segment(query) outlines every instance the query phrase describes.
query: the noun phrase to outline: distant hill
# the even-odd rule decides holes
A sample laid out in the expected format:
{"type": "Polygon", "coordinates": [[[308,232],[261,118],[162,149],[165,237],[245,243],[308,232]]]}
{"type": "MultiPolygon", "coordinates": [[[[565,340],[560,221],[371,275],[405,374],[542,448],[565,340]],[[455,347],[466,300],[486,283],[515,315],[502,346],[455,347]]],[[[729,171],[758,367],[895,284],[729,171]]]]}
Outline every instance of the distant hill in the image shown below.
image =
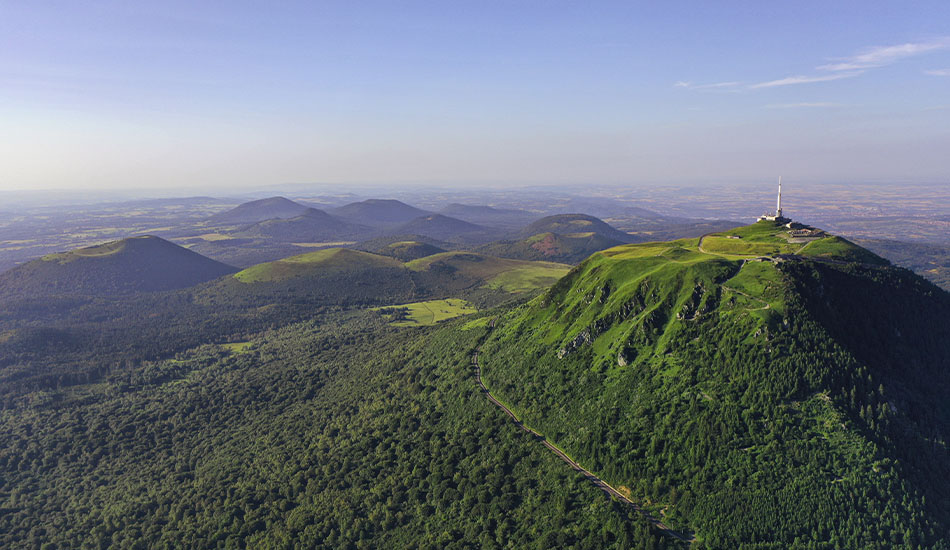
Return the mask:
{"type": "Polygon", "coordinates": [[[329,213],[352,222],[373,226],[393,226],[406,223],[416,218],[430,214],[430,212],[411,206],[397,200],[389,199],[368,199],[368,200],[352,203],[330,210],[329,213]]]}
{"type": "MultiPolygon", "coordinates": [[[[353,247],[357,249],[384,255],[397,257],[392,254],[392,251],[407,243],[412,243],[424,245],[428,248],[436,249],[441,252],[457,249],[459,245],[438,239],[416,234],[399,234],[393,233],[384,235],[360,242],[353,247]]],[[[409,261],[417,258],[408,258],[403,261],[409,261]]]]}
{"type": "Polygon", "coordinates": [[[473,223],[494,228],[520,228],[539,216],[533,214],[527,211],[518,209],[504,209],[481,205],[471,205],[452,203],[439,212],[444,215],[473,223]]]}
{"type": "Polygon", "coordinates": [[[414,219],[393,229],[392,232],[396,234],[415,234],[448,241],[460,239],[465,240],[489,239],[494,232],[489,228],[439,214],[428,214],[414,219]]]}
{"type": "Polygon", "coordinates": [[[305,214],[309,207],[279,196],[247,202],[227,211],[215,215],[209,218],[209,223],[221,225],[254,223],[270,219],[289,219],[305,214]]]}
{"type": "Polygon", "coordinates": [[[142,236],[45,256],[14,268],[0,275],[0,295],[10,296],[67,295],[101,295],[124,294],[135,292],[168,290],[189,287],[237,271],[232,267],[203,256],[158,237],[142,236]]]}
{"type": "Polygon", "coordinates": [[[554,196],[547,201],[547,212],[583,212],[602,218],[622,218],[630,220],[657,220],[670,219],[670,217],[648,209],[636,206],[631,206],[628,202],[607,198],[584,198],[573,196],[564,196],[560,197],[554,196]]]}
{"type": "Polygon", "coordinates": [[[479,247],[476,251],[500,257],[527,260],[540,260],[574,264],[578,263],[596,252],[622,244],[626,242],[606,237],[593,232],[578,234],[560,235],[556,233],[547,232],[533,235],[524,239],[512,241],[499,241],[479,247]]]}
{"type": "Polygon", "coordinates": [[[525,238],[544,233],[553,233],[564,236],[585,237],[593,234],[623,243],[628,243],[633,241],[630,235],[611,226],[598,218],[584,214],[560,214],[542,218],[530,224],[521,231],[521,236],[525,238]]]}
{"type": "Polygon", "coordinates": [[[407,262],[447,251],[434,245],[414,240],[408,241],[398,241],[384,246],[376,251],[377,253],[395,258],[401,261],[407,262]]]}
{"type": "Polygon", "coordinates": [[[360,240],[373,234],[374,230],[368,226],[352,223],[314,208],[307,208],[302,214],[288,219],[277,218],[265,220],[243,228],[233,234],[237,237],[252,238],[264,238],[287,242],[317,242],[345,240],[360,240]]]}

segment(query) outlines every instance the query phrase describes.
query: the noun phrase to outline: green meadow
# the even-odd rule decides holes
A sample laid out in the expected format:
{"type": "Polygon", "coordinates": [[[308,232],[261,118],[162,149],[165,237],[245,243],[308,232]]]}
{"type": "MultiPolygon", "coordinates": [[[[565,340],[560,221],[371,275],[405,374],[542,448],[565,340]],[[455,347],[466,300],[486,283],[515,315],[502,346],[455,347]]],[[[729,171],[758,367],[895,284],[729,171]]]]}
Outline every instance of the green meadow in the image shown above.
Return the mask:
{"type": "Polygon", "coordinates": [[[391,320],[391,324],[395,326],[430,326],[445,320],[477,312],[477,308],[465,300],[454,298],[448,299],[432,300],[387,307],[373,308],[374,311],[379,311],[391,320]]]}

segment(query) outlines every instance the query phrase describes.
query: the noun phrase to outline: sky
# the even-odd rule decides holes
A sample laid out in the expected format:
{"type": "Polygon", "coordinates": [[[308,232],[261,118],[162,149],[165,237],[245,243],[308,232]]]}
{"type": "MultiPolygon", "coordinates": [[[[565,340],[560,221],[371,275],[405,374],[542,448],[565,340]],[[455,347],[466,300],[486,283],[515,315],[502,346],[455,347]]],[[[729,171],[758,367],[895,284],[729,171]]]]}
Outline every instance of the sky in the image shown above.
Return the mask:
{"type": "Polygon", "coordinates": [[[769,181],[848,182],[950,182],[950,1],[851,2],[671,1],[667,2],[531,1],[201,1],[132,2],[0,0],[0,190],[134,188],[238,189],[288,183],[315,182],[346,186],[371,183],[507,186],[542,184],[585,185],[769,181]]]}

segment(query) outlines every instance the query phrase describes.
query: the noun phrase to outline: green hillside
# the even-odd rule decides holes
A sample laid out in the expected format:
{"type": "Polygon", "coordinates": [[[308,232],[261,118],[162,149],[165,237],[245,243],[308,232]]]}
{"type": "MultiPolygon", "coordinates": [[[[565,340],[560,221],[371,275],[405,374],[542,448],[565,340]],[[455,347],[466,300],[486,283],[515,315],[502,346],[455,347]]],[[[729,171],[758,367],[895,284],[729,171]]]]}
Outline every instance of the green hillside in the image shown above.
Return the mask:
{"type": "Polygon", "coordinates": [[[939,548],[950,531],[950,463],[945,435],[950,429],[950,370],[950,296],[906,270],[894,267],[843,239],[828,237],[808,243],[788,243],[778,225],[762,223],[727,232],[741,239],[704,239],[701,253],[698,239],[622,246],[592,256],[543,295],[501,317],[480,353],[485,384],[521,417],[584,465],[616,486],[629,487],[633,498],[658,514],[674,528],[695,534],[697,548],[939,548]],[[791,254],[790,247],[813,256],[791,254]]]}
{"type": "Polygon", "coordinates": [[[535,262],[500,258],[469,252],[446,252],[411,261],[405,265],[416,274],[421,285],[427,286],[434,283],[450,288],[490,288],[512,293],[519,293],[548,287],[569,271],[570,266],[548,262],[535,262]]]}
{"type": "Polygon", "coordinates": [[[0,295],[18,298],[51,295],[105,295],[184,288],[237,271],[231,267],[154,236],[141,236],[45,256],[0,274],[0,295]]]}
{"type": "Polygon", "coordinates": [[[250,267],[235,274],[234,278],[243,283],[268,282],[277,282],[308,275],[342,275],[377,269],[400,268],[402,264],[396,260],[378,255],[342,248],[328,248],[250,267]]]}
{"type": "Polygon", "coordinates": [[[369,305],[388,305],[433,299],[462,298],[473,301],[480,307],[499,304],[519,294],[546,288],[566,273],[570,267],[561,264],[512,260],[470,253],[452,252],[435,254],[404,263],[394,257],[350,249],[330,248],[253,266],[202,288],[197,299],[210,304],[238,303],[260,306],[270,303],[295,302],[346,306],[369,305]]]}

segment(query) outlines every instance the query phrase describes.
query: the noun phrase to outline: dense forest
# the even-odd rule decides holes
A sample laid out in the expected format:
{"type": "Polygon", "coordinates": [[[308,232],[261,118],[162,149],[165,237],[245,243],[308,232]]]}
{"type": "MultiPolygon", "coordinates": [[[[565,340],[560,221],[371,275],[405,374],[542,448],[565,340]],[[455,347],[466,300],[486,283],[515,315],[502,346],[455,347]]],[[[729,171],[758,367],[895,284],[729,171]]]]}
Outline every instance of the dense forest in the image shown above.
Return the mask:
{"type": "Polygon", "coordinates": [[[365,312],[329,314],[258,335],[242,346],[200,346],[169,359],[137,363],[111,373],[99,382],[27,392],[0,417],[0,468],[4,473],[0,490],[0,545],[6,548],[592,548],[665,548],[673,545],[628,507],[611,500],[516,428],[475,389],[469,354],[485,329],[483,324],[457,323],[435,329],[389,329],[375,313],[365,312]]]}

